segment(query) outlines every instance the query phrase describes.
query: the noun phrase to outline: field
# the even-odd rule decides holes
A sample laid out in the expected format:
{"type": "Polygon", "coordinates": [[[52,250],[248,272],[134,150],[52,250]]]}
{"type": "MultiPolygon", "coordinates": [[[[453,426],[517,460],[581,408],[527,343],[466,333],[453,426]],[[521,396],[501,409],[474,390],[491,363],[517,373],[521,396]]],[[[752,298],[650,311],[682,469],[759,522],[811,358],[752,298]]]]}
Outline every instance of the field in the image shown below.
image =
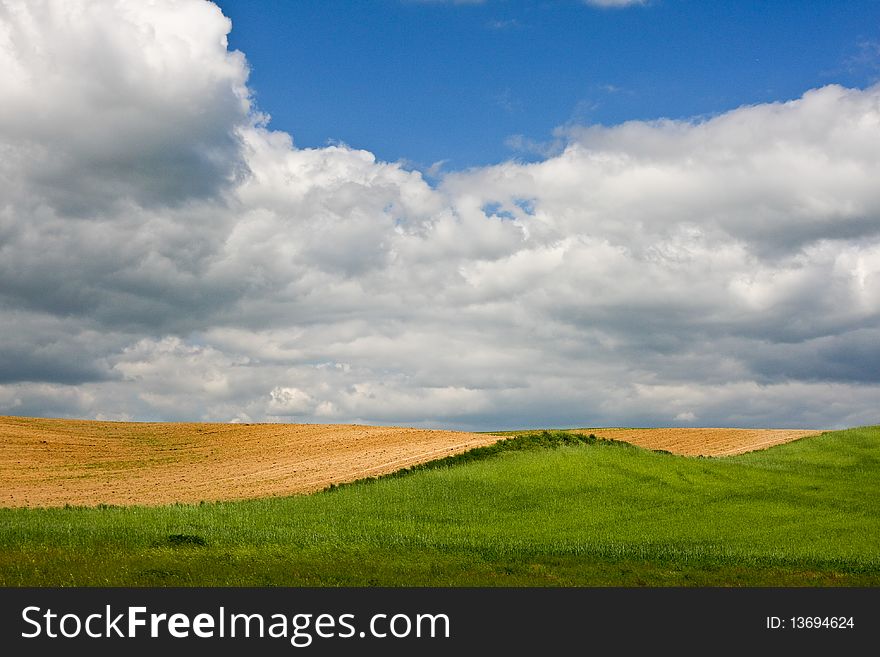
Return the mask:
{"type": "Polygon", "coordinates": [[[731,586],[880,585],[880,426],[825,433],[764,450],[721,458],[694,458],[654,452],[621,443],[591,439],[575,432],[533,433],[395,476],[355,483],[311,495],[187,505],[0,510],[0,585],[386,585],[390,586],[425,585],[690,585],[731,586]]]}
{"type": "Polygon", "coordinates": [[[383,474],[417,463],[446,456],[496,441],[498,437],[469,433],[351,425],[328,425],[185,423],[122,423],[12,417],[0,417],[0,479],[2,483],[0,507],[117,504],[161,504],[254,498],[312,492],[334,483],[383,474]]]}
{"type": "MultiPolygon", "coordinates": [[[[15,507],[115,504],[155,505],[255,498],[313,492],[334,484],[392,472],[414,464],[455,454],[499,440],[499,435],[352,425],[332,425],[102,422],[14,417],[0,417],[0,506],[15,507]]],[[[761,448],[818,433],[814,431],[751,429],[590,429],[581,431],[654,449],[681,454],[724,455],[761,448]]]]}
{"type": "Polygon", "coordinates": [[[581,433],[593,433],[604,438],[627,442],[647,449],[667,451],[675,454],[689,456],[729,456],[767,448],[801,438],[821,434],[819,430],[701,428],[669,428],[647,429],[601,428],[603,429],[583,429],[581,433]]]}

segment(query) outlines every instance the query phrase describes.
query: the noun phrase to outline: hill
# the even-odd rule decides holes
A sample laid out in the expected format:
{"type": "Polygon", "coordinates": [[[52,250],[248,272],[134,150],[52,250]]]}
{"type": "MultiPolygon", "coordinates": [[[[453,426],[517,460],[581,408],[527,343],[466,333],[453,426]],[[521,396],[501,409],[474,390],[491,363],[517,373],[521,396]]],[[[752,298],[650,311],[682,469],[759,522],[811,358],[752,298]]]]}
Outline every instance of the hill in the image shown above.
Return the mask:
{"type": "MultiPolygon", "coordinates": [[[[255,498],[313,492],[327,486],[392,472],[399,469],[493,443],[499,435],[392,427],[347,425],[101,422],[80,420],[0,417],[0,479],[3,483],[0,507],[118,504],[152,505],[255,498]]],[[[724,454],[757,449],[817,433],[803,430],[731,429],[592,429],[584,431],[646,447],[684,454],[724,454]]]]}
{"type": "Polygon", "coordinates": [[[0,585],[315,585],[415,585],[690,585],[731,586],[880,585],[880,426],[821,434],[761,451],[723,458],[693,458],[653,452],[622,443],[589,439],[570,433],[544,434],[458,457],[402,475],[354,483],[312,495],[192,505],[34,509],[0,509],[0,585]]]}

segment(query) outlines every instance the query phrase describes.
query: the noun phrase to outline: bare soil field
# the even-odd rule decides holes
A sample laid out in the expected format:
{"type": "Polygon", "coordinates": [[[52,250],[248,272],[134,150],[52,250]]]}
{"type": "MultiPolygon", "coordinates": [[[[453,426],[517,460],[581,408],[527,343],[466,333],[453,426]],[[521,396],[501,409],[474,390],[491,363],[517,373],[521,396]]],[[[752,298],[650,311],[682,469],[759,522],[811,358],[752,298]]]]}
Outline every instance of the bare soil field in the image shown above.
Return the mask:
{"type": "MultiPolygon", "coordinates": [[[[440,430],[348,425],[178,423],[132,423],[0,416],[0,507],[41,507],[70,505],[127,504],[153,505],[253,498],[313,492],[334,484],[383,474],[495,442],[500,436],[440,430]]],[[[645,448],[687,455],[725,456],[764,448],[821,432],[804,430],[725,429],[635,429],[584,429],[601,437],[627,441],[645,448]]]]}
{"type": "Polygon", "coordinates": [[[729,456],[766,448],[823,432],[818,430],[708,428],[653,428],[639,429],[617,428],[584,429],[583,433],[593,433],[598,437],[628,442],[647,449],[668,451],[676,454],[690,456],[729,456]]]}
{"type": "Polygon", "coordinates": [[[391,472],[414,464],[454,454],[497,441],[499,436],[449,431],[351,425],[242,424],[199,423],[136,423],[0,417],[0,507],[118,504],[158,505],[176,502],[192,502],[252,498],[313,492],[329,485],[391,472]]]}

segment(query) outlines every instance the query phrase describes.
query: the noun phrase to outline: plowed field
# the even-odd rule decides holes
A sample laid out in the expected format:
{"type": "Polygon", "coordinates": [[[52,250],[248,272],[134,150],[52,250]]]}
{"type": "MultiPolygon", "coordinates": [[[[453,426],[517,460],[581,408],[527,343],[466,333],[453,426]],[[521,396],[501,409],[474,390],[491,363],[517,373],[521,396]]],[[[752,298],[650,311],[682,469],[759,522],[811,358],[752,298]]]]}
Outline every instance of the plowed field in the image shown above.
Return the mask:
{"type": "Polygon", "coordinates": [[[647,449],[668,451],[679,455],[696,456],[729,456],[766,448],[823,432],[815,430],[706,428],[650,428],[646,429],[606,428],[583,430],[599,437],[628,442],[647,449]]]}
{"type": "Polygon", "coordinates": [[[235,424],[193,423],[127,423],[5,417],[0,417],[0,507],[118,504],[157,504],[252,498],[310,492],[337,483],[391,472],[413,464],[446,456],[497,441],[497,436],[448,431],[350,425],[235,424]]]}
{"type": "MultiPolygon", "coordinates": [[[[0,507],[118,504],[160,505],[170,503],[241,499],[314,492],[329,485],[379,475],[495,442],[499,436],[450,431],[351,425],[177,423],[134,423],[12,417],[0,417],[0,507]]],[[[661,449],[684,455],[725,456],[768,447],[819,432],[802,430],[712,429],[587,429],[598,436],[630,442],[649,449],[661,449]]]]}

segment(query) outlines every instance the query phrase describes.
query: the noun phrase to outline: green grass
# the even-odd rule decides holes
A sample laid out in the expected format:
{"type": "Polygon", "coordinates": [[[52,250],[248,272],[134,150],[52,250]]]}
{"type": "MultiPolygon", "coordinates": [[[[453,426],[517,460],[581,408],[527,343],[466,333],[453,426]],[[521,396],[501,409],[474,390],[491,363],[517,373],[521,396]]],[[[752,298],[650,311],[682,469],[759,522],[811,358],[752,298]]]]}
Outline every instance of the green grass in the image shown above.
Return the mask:
{"type": "Polygon", "coordinates": [[[8,586],[41,585],[645,585],[857,585],[880,586],[880,426],[829,433],[746,455],[716,459],[679,457],[560,433],[539,434],[414,469],[406,474],[351,484],[316,495],[199,505],[49,509],[0,509],[0,584],[8,586]]]}

